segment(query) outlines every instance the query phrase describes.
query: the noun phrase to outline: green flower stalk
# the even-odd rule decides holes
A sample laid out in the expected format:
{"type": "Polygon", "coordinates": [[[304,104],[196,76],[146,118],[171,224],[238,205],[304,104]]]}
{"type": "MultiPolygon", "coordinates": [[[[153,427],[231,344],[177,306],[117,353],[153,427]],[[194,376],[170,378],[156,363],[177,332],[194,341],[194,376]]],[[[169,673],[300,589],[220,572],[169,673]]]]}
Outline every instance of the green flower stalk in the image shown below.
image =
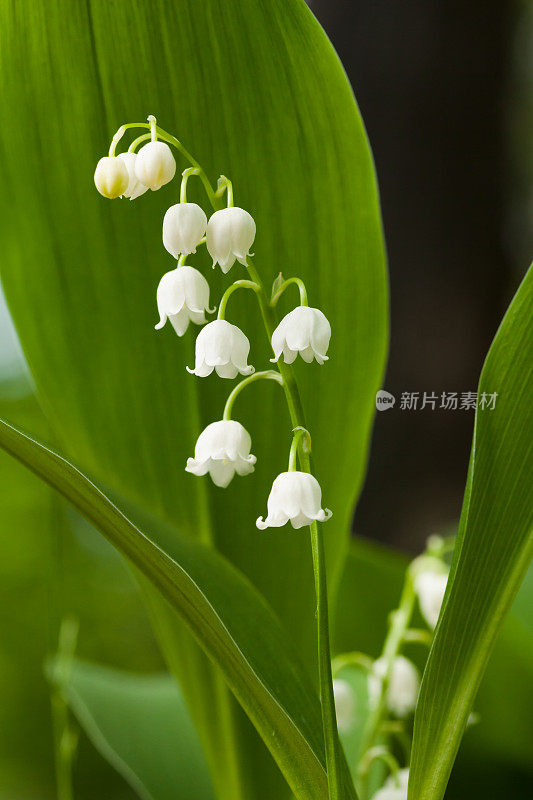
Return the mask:
{"type": "Polygon", "coordinates": [[[310,527],[317,605],[317,632],[320,694],[327,776],[330,800],[340,800],[344,795],[341,764],[342,755],[338,736],[332,678],[327,588],[323,537],[317,522],[326,522],[333,512],[322,508],[320,485],[311,472],[311,438],[307,430],[299,393],[290,365],[299,353],[304,361],[325,363],[331,334],[329,322],[319,309],[309,307],[306,288],[300,278],[276,279],[269,299],[250,252],[256,236],[256,223],[247,211],[234,205],[233,183],[225,176],[220,176],[215,190],[202,167],[174,136],[159,128],[154,117],[150,116],[147,123],[129,123],[120,127],[112,140],[108,157],[100,161],[95,176],[96,187],[107,197],[127,196],[138,197],[149,188],[155,191],[175,177],[176,165],[169,144],[174,146],[191,165],[182,174],[180,201],[167,210],[163,223],[163,243],[168,252],[177,259],[177,267],[164,275],[158,287],[157,303],[160,316],[159,329],[169,319],[178,335],[184,335],[190,323],[204,325],[209,303],[209,285],[199,271],[184,262],[204,242],[215,267],[218,263],[225,275],[237,261],[247,270],[248,280],[236,280],[223,294],[217,319],[205,324],[196,339],[194,367],[186,369],[202,379],[215,372],[223,379],[233,379],[240,373],[246,376],[230,394],[221,420],[211,423],[198,437],[194,457],[187,461],[186,471],[199,476],[209,474],[217,486],[226,487],[236,474],[243,476],[253,473],[256,457],[251,454],[251,437],[239,422],[231,418],[233,403],[240,392],[252,383],[263,379],[276,380],[284,389],[293,435],[288,470],[275,478],[268,500],[267,519],[257,518],[258,528],[279,527],[290,521],[293,528],[310,527]],[[250,343],[245,333],[226,319],[228,299],[239,288],[252,289],[256,297],[277,368],[253,374],[255,369],[247,363],[250,343]],[[214,212],[209,218],[198,204],[187,202],[187,181],[196,175],[202,183],[214,212]],[[300,304],[278,323],[274,307],[283,293],[294,282],[300,291],[300,304]],[[132,142],[126,154],[114,155],[125,131],[132,128],[150,129],[132,142]]]}

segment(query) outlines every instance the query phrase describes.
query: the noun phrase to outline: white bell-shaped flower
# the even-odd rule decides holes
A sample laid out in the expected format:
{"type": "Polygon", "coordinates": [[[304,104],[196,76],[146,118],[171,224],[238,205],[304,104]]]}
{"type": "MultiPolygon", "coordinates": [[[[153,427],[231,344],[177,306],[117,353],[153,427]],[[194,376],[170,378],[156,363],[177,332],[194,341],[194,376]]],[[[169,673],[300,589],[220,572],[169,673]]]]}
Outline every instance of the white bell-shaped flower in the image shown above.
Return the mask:
{"type": "Polygon", "coordinates": [[[398,771],[395,776],[392,775],[388,777],[383,787],[373,796],[372,800],[407,800],[409,775],[409,769],[405,768],[398,771]]]}
{"type": "Polygon", "coordinates": [[[94,181],[97,189],[103,196],[109,199],[115,199],[125,192],[129,183],[129,177],[128,170],[123,160],[118,157],[112,156],[108,156],[100,159],[97,165],[94,176],[94,181]]]}
{"type": "Polygon", "coordinates": [[[172,206],[166,211],[163,222],[163,243],[168,252],[178,259],[181,254],[187,254],[195,253],[198,244],[206,232],[207,218],[201,207],[194,203],[179,203],[172,206]]]}
{"type": "Polygon", "coordinates": [[[205,311],[212,313],[214,309],[209,310],[209,284],[202,274],[193,267],[183,265],[164,274],[157,289],[157,303],[160,320],[155,329],[161,329],[165,324],[168,317],[178,336],[183,336],[188,327],[190,321],[198,325],[206,324],[205,311]]]}
{"type": "Polygon", "coordinates": [[[345,679],[337,678],[332,681],[333,687],[335,707],[339,732],[347,733],[354,727],[356,720],[355,714],[356,706],[356,698],[353,689],[345,679]]]}
{"type": "Polygon", "coordinates": [[[273,333],[271,342],[275,357],[271,361],[276,362],[282,354],[286,363],[292,363],[299,353],[308,364],[315,359],[320,364],[329,359],[326,355],[331,335],[331,327],[325,315],[318,309],[305,306],[298,306],[286,315],[281,321],[273,333]]]}
{"type": "Polygon", "coordinates": [[[243,209],[236,207],[230,207],[217,211],[211,216],[207,225],[206,244],[209,253],[213,260],[213,267],[219,262],[223,272],[227,273],[237,259],[244,266],[256,234],[256,225],[251,215],[243,209]]]}
{"type": "Polygon", "coordinates": [[[157,141],[151,141],[141,147],[137,154],[137,158],[135,164],[135,173],[137,178],[142,184],[155,191],[159,189],[174,178],[176,170],[176,163],[170,148],[165,142],[157,141]]]}
{"type": "Polygon", "coordinates": [[[123,152],[117,156],[125,165],[128,172],[128,186],[122,194],[122,196],[133,200],[145,193],[148,189],[148,187],[141,183],[138,179],[135,172],[135,166],[137,158],[137,154],[132,152],[123,152]]]}
{"type": "Polygon", "coordinates": [[[217,319],[207,324],[200,332],[196,340],[195,353],[195,365],[194,369],[187,367],[187,371],[200,377],[205,377],[211,374],[214,368],[220,377],[234,379],[239,372],[243,375],[249,375],[254,372],[254,367],[247,364],[247,360],[250,348],[249,340],[239,328],[225,320],[217,319]]]}
{"type": "Polygon", "coordinates": [[[199,476],[209,473],[216,486],[225,487],[229,484],[235,473],[242,476],[249,474],[254,471],[256,457],[250,454],[251,444],[251,439],[249,434],[239,422],[232,420],[223,420],[209,424],[200,435],[196,443],[194,458],[189,458],[187,462],[186,471],[199,476]]]}
{"type": "Polygon", "coordinates": [[[310,524],[314,521],[324,522],[332,516],[332,512],[328,509],[321,509],[321,488],[316,478],[309,473],[297,471],[282,472],[274,481],[267,503],[268,513],[266,520],[259,516],[256,522],[257,527],[263,530],[269,527],[280,527],[290,521],[293,528],[297,529],[310,524]]]}
{"type": "MultiPolygon", "coordinates": [[[[418,670],[412,662],[403,656],[397,656],[393,662],[386,695],[386,703],[388,710],[402,719],[414,710],[417,701],[420,684],[420,678],[418,670]]],[[[387,664],[384,659],[379,659],[374,662],[372,670],[368,677],[368,686],[370,703],[375,705],[381,689],[381,685],[386,673],[387,664]]]]}
{"type": "Polygon", "coordinates": [[[446,588],[448,577],[448,573],[441,573],[431,570],[425,570],[418,573],[415,578],[415,589],[417,594],[421,612],[426,621],[431,628],[435,628],[440,614],[446,588]]]}

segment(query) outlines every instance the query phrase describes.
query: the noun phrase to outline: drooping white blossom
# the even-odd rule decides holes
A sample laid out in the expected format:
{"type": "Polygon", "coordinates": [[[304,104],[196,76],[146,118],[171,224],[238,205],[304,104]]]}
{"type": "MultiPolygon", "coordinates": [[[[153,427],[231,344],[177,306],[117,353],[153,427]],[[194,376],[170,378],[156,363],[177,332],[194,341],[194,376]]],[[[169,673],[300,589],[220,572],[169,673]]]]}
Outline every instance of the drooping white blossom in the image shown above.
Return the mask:
{"type": "Polygon", "coordinates": [[[157,330],[162,328],[168,318],[179,337],[185,334],[190,321],[198,325],[206,324],[205,311],[214,311],[209,309],[209,284],[202,274],[193,267],[183,265],[164,274],[157,289],[157,303],[160,320],[155,326],[157,330]]]}
{"type": "Polygon", "coordinates": [[[258,518],[256,524],[258,528],[263,530],[269,527],[280,527],[290,521],[293,528],[297,529],[310,524],[314,521],[324,522],[332,516],[332,512],[328,509],[321,509],[321,488],[316,478],[309,473],[297,471],[282,472],[275,479],[267,502],[268,514],[264,521],[262,517],[258,518]]]}
{"type": "Polygon", "coordinates": [[[223,272],[227,273],[237,259],[244,266],[256,235],[256,225],[251,215],[243,209],[238,207],[230,207],[217,211],[211,216],[207,225],[206,244],[209,253],[213,261],[213,267],[219,262],[223,272]]]}
{"type": "Polygon", "coordinates": [[[141,183],[137,177],[135,171],[135,166],[137,158],[137,154],[132,152],[123,152],[117,156],[125,165],[128,172],[128,186],[122,194],[122,196],[133,200],[145,193],[148,189],[148,187],[141,183]]]}
{"type": "Polygon", "coordinates": [[[409,769],[405,768],[398,771],[395,776],[391,775],[388,777],[383,787],[373,796],[372,800],[407,800],[409,773],[409,769]]]}
{"type": "Polygon", "coordinates": [[[254,471],[256,457],[250,454],[251,444],[251,439],[249,434],[239,422],[232,420],[222,420],[209,424],[200,435],[196,443],[194,458],[189,458],[187,462],[186,471],[199,476],[209,473],[216,486],[225,487],[229,484],[235,473],[242,476],[249,474],[254,471]]]}
{"type": "MultiPolygon", "coordinates": [[[[406,716],[413,711],[416,705],[420,683],[419,672],[413,663],[405,657],[400,655],[394,659],[386,693],[386,704],[389,711],[401,718],[406,716]]],[[[386,660],[381,658],[375,661],[368,677],[368,687],[370,703],[375,704],[380,693],[382,682],[385,677],[387,666],[386,660]]]]}
{"type": "Polygon", "coordinates": [[[109,199],[115,199],[125,192],[129,183],[129,177],[128,170],[123,160],[114,156],[108,156],[100,159],[97,164],[94,176],[94,180],[97,190],[105,197],[109,199]]]}
{"type": "Polygon", "coordinates": [[[329,358],[326,355],[331,335],[331,327],[325,315],[318,309],[305,306],[298,306],[286,315],[281,321],[273,333],[271,342],[275,357],[271,361],[276,362],[282,354],[286,363],[292,363],[299,353],[304,360],[309,363],[315,359],[320,365],[329,358]]]}
{"type": "Polygon", "coordinates": [[[168,252],[178,259],[181,254],[187,254],[195,253],[198,244],[205,234],[207,223],[207,218],[201,207],[194,203],[179,203],[172,206],[166,211],[163,222],[163,243],[168,252]]]}
{"type": "Polygon", "coordinates": [[[345,733],[351,730],[354,726],[355,722],[356,698],[353,689],[345,679],[337,678],[332,680],[338,728],[340,732],[345,733]]]}
{"type": "Polygon", "coordinates": [[[421,612],[426,621],[431,628],[435,628],[437,623],[442,605],[448,578],[448,574],[430,570],[425,570],[418,573],[415,578],[415,589],[417,594],[421,612]]]}
{"type": "Polygon", "coordinates": [[[142,184],[155,191],[159,189],[174,178],[176,170],[176,163],[170,148],[165,142],[157,141],[151,141],[141,147],[137,154],[137,158],[135,164],[135,173],[137,178],[142,184]]]}
{"type": "Polygon", "coordinates": [[[187,367],[188,371],[200,377],[205,377],[209,375],[215,370],[220,377],[232,379],[239,373],[243,375],[249,375],[254,371],[254,367],[247,364],[250,345],[248,338],[238,327],[225,320],[214,320],[206,325],[200,332],[196,340],[195,353],[195,365],[194,369],[187,367]]]}

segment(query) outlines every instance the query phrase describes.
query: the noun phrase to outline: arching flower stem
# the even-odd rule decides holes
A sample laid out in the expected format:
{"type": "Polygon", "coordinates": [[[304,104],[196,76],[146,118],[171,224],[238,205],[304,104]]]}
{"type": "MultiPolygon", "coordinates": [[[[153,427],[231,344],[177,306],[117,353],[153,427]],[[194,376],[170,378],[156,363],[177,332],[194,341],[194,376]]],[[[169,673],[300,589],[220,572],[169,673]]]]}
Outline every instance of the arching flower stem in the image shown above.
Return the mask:
{"type": "Polygon", "coordinates": [[[233,186],[232,181],[222,174],[218,180],[217,189],[214,195],[218,198],[222,198],[225,191],[227,191],[227,207],[233,207],[234,203],[233,196],[233,186]]]}
{"type": "Polygon", "coordinates": [[[288,471],[296,471],[299,452],[300,450],[307,454],[311,453],[311,437],[308,430],[302,426],[298,426],[293,431],[293,439],[290,450],[289,458],[288,471]]]}
{"type": "Polygon", "coordinates": [[[363,773],[368,773],[374,761],[379,760],[383,761],[388,767],[396,787],[400,785],[398,779],[399,765],[397,760],[387,748],[383,746],[376,746],[367,751],[361,760],[359,767],[359,770],[363,773]]]}
{"type": "Polygon", "coordinates": [[[349,653],[344,653],[334,658],[332,663],[333,675],[336,676],[342,669],[349,667],[354,667],[362,669],[371,673],[374,661],[366,654],[359,652],[351,652],[349,653]]]}
{"type": "Polygon", "coordinates": [[[144,134],[140,136],[133,140],[129,147],[127,152],[134,152],[140,144],[146,141],[151,140],[151,135],[149,132],[148,134],[144,134]]]}
{"type": "Polygon", "coordinates": [[[283,379],[278,371],[274,370],[257,372],[239,382],[229,395],[224,408],[223,416],[223,420],[230,420],[234,402],[243,389],[250,384],[259,380],[275,380],[281,385],[283,385],[283,379]]]}
{"type": "Polygon", "coordinates": [[[270,301],[270,305],[274,307],[284,292],[291,284],[295,284],[298,286],[300,294],[300,304],[303,306],[309,306],[306,288],[303,280],[297,277],[292,277],[285,280],[273,295],[270,301]]]}
{"type": "Polygon", "coordinates": [[[190,176],[199,174],[199,169],[196,167],[189,167],[182,172],[182,178],[180,190],[180,203],[187,203],[187,196],[186,192],[187,188],[187,183],[190,176]]]}
{"type": "Polygon", "coordinates": [[[220,319],[225,319],[225,312],[228,301],[231,295],[238,289],[243,288],[250,289],[256,292],[260,291],[260,287],[255,282],[248,280],[238,280],[229,286],[224,293],[220,302],[217,318],[220,319]]]}

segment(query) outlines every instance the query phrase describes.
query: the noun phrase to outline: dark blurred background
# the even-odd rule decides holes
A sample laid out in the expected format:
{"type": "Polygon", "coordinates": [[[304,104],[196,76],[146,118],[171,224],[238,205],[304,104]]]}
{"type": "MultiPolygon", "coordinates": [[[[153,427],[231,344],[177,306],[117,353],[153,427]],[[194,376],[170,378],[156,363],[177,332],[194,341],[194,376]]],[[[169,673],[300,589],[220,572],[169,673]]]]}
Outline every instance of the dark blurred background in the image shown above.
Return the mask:
{"type": "Polygon", "coordinates": [[[335,45],[355,92],[369,136],[377,168],[389,262],[391,298],[391,338],[389,364],[383,386],[397,397],[394,409],[377,414],[368,475],[354,521],[358,533],[414,551],[420,550],[427,535],[455,525],[460,512],[473,428],[474,411],[419,410],[400,411],[401,392],[436,393],[475,391],[483,361],[503,314],[531,260],[532,162],[530,143],[533,65],[532,3],[497,0],[469,3],[440,0],[385,0],[312,0],[309,4],[335,45]]]}

